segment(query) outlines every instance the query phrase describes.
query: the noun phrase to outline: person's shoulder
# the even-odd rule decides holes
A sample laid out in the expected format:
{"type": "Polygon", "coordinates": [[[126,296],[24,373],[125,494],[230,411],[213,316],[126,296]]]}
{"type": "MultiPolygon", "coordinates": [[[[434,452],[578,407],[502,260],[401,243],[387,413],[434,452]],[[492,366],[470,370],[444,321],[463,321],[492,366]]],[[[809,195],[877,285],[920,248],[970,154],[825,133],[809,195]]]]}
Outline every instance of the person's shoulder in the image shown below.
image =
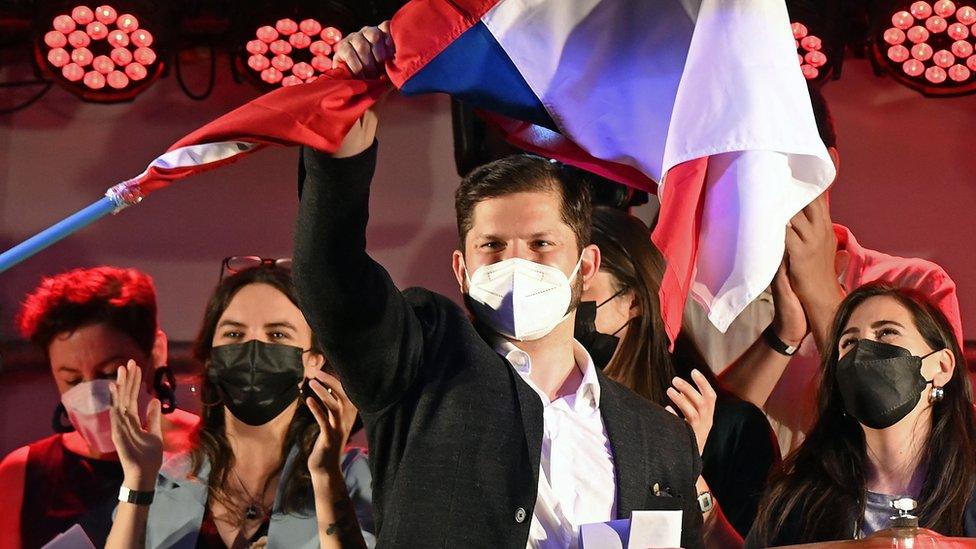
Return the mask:
{"type": "Polygon", "coordinates": [[[744,426],[761,426],[767,429],[770,427],[766,416],[759,407],[752,403],[739,398],[731,394],[727,394],[719,397],[716,401],[714,413],[714,422],[716,425],[720,423],[744,426]]]}
{"type": "Polygon", "coordinates": [[[656,427],[684,435],[687,428],[685,422],[659,405],[645,398],[618,382],[604,375],[600,376],[602,394],[600,398],[611,398],[617,401],[618,406],[632,411],[656,427]]]}
{"type": "Polygon", "coordinates": [[[6,485],[14,478],[23,477],[29,457],[31,445],[24,445],[8,453],[0,462],[0,485],[6,485]]]}
{"type": "Polygon", "coordinates": [[[410,287],[402,291],[403,297],[421,320],[427,323],[440,324],[444,323],[453,324],[471,324],[464,310],[459,305],[449,298],[441,294],[422,287],[410,287]]]}

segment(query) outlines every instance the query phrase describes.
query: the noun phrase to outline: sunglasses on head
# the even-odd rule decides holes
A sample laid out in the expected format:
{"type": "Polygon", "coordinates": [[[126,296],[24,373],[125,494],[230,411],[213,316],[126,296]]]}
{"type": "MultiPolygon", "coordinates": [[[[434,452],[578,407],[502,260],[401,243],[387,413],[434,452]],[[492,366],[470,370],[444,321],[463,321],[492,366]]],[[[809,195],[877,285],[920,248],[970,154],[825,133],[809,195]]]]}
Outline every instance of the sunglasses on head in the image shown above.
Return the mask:
{"type": "Polygon", "coordinates": [[[232,275],[245,270],[262,266],[291,270],[292,262],[292,258],[264,258],[257,256],[239,255],[224,257],[221,265],[220,280],[228,275],[232,275]]]}

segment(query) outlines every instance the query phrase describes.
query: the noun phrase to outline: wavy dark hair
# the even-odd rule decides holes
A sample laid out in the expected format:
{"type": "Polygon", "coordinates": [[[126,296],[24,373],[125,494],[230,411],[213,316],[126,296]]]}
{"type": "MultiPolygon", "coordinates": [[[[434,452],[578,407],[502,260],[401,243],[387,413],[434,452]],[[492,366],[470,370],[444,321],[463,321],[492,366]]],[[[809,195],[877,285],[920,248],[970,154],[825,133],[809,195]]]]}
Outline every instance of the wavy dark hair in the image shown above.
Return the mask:
{"type": "Polygon", "coordinates": [[[949,349],[956,361],[954,374],[945,386],[944,399],[932,405],[932,427],[919,462],[925,469],[924,483],[919,496],[918,511],[920,525],[949,536],[961,536],[966,506],[976,484],[976,430],[974,426],[973,399],[965,359],[950,324],[942,312],[916,291],[875,283],[859,287],[845,298],[837,311],[822,364],[823,373],[818,398],[818,417],[805,442],[785,459],[780,470],[773,474],[754,526],[753,535],[760,545],[827,541],[850,538],[864,515],[867,458],[864,433],[858,422],[846,413],[836,375],[842,333],[853,312],[868,299],[881,296],[895,299],[911,313],[916,327],[931,349],[949,349]],[[788,522],[797,524],[789,535],[784,527],[788,522]]]}
{"type": "MultiPolygon", "coordinates": [[[[202,418],[192,458],[194,474],[198,474],[204,463],[209,461],[211,468],[208,480],[209,493],[231,509],[227,478],[235,459],[226,436],[223,405],[215,387],[204,374],[201,381],[202,418]]],[[[238,291],[251,284],[265,284],[273,287],[286,296],[297,308],[298,302],[290,271],[277,267],[264,265],[239,272],[222,280],[211,297],[205,310],[204,319],[194,345],[193,356],[205,368],[209,367],[213,340],[218,321],[238,291]]],[[[307,406],[299,405],[288,428],[282,449],[280,467],[265,482],[263,494],[280,471],[291,448],[297,446],[298,453],[293,474],[283,481],[285,485],[281,507],[286,513],[305,514],[311,506],[311,478],[307,466],[307,460],[319,432],[318,426],[307,406]]],[[[312,333],[312,352],[322,353],[312,333]]]]}
{"type": "Polygon", "coordinates": [[[611,378],[662,407],[672,403],[665,393],[676,375],[694,385],[691,375],[692,369],[698,369],[718,393],[724,393],[697,346],[688,334],[688,330],[682,330],[675,342],[674,353],[669,351],[669,343],[660,309],[659,289],[665,270],[665,259],[650,241],[650,229],[639,219],[623,211],[601,206],[593,209],[593,226],[591,240],[601,251],[601,270],[611,275],[614,281],[614,293],[626,289],[634,292],[641,314],[633,319],[615,354],[604,371],[611,378]]]}

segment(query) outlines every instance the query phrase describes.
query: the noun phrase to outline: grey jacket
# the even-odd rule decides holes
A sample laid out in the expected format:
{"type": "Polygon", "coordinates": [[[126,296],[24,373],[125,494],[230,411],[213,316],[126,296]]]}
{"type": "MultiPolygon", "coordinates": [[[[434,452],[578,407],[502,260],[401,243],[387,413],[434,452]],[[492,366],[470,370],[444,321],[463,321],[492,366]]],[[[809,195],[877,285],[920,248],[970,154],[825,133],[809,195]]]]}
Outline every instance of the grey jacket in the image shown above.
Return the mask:
{"type": "MultiPolygon", "coordinates": [[[[199,475],[191,478],[191,462],[188,453],[170,456],[164,463],[157,478],[156,495],[149,512],[145,548],[150,549],[193,549],[196,545],[208,498],[207,480],[210,470],[210,463],[204,463],[199,475]]],[[[285,514],[279,509],[284,485],[280,484],[274,505],[268,533],[268,549],[311,549],[319,547],[318,534],[314,506],[301,515],[285,514]]],[[[347,487],[354,504],[367,545],[372,548],[375,544],[372,513],[371,477],[365,453],[357,449],[350,449],[343,457],[342,470],[347,487]]],[[[287,478],[294,466],[297,449],[291,449],[282,471],[282,478],[287,478]]]]}

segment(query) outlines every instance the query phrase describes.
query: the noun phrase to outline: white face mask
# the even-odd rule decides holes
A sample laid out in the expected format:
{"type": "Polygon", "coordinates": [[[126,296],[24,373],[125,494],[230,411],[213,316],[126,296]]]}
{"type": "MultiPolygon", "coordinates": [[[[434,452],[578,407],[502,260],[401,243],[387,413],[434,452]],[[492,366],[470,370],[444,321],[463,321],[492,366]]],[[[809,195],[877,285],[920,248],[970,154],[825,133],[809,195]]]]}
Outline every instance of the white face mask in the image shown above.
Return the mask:
{"type": "Polygon", "coordinates": [[[569,308],[572,298],[571,282],[575,277],[582,261],[582,255],[570,276],[566,276],[560,269],[519,258],[513,258],[480,267],[470,277],[465,266],[465,274],[469,288],[468,292],[474,314],[491,329],[508,338],[520,341],[530,341],[544,337],[569,316],[569,308]]]}
{"type": "Polygon", "coordinates": [[[111,437],[111,421],[110,417],[111,399],[109,388],[111,381],[104,379],[99,379],[80,383],[62,394],[61,399],[71,423],[93,450],[103,454],[115,452],[116,448],[111,437]]]}

